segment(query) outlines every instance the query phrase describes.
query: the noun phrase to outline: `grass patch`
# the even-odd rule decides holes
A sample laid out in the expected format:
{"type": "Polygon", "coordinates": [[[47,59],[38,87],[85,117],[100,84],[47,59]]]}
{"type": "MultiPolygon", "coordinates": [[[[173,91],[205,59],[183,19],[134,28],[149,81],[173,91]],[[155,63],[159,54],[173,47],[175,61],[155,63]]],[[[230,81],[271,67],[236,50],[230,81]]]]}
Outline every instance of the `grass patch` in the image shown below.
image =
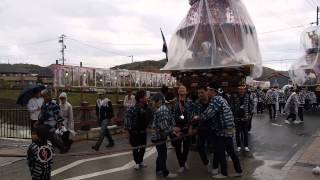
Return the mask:
{"type": "Polygon", "coordinates": [[[17,100],[19,95],[20,95],[21,91],[19,90],[6,90],[0,89],[0,99],[5,99],[12,100],[16,101],[17,100]]]}
{"type": "MultiPolygon", "coordinates": [[[[11,101],[14,105],[16,101],[21,92],[20,90],[5,90],[1,89],[0,92],[0,99],[5,99],[11,101]]],[[[67,93],[68,97],[68,101],[74,106],[79,106],[81,103],[81,93],[79,92],[69,92],[67,93]]],[[[89,102],[89,105],[95,105],[98,95],[94,93],[88,93],[84,92],[83,95],[83,100],[89,102]]],[[[107,98],[108,98],[115,104],[117,100],[116,95],[117,94],[107,94],[107,98]]],[[[124,95],[119,95],[119,100],[123,100],[124,99],[124,95]]],[[[58,95],[59,97],[59,92],[58,95]]]]}

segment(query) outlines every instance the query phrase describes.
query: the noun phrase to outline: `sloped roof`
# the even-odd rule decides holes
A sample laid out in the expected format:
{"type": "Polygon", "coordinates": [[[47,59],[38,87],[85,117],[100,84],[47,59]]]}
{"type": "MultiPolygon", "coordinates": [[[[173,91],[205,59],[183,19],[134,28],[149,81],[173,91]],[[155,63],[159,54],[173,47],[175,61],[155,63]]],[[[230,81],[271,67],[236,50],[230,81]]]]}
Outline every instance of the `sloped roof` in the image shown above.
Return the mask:
{"type": "Polygon", "coordinates": [[[46,67],[40,67],[36,69],[32,69],[28,71],[31,72],[29,73],[36,74],[41,77],[51,77],[55,76],[53,74],[53,72],[50,68],[46,67]]]}
{"type": "Polygon", "coordinates": [[[27,69],[20,67],[15,67],[14,65],[6,64],[0,64],[0,73],[9,74],[9,73],[14,74],[30,74],[30,73],[27,69]]]}
{"type": "Polygon", "coordinates": [[[254,80],[261,81],[268,81],[269,79],[273,74],[274,73],[278,72],[285,76],[289,78],[289,72],[287,71],[277,71],[273,69],[267,67],[263,67],[263,73],[261,77],[254,80]]]}
{"type": "Polygon", "coordinates": [[[13,64],[15,65],[7,64],[0,64],[0,73],[9,74],[36,74],[41,77],[53,77],[53,73],[51,69],[47,67],[43,67],[35,65],[25,64],[13,64]]]}

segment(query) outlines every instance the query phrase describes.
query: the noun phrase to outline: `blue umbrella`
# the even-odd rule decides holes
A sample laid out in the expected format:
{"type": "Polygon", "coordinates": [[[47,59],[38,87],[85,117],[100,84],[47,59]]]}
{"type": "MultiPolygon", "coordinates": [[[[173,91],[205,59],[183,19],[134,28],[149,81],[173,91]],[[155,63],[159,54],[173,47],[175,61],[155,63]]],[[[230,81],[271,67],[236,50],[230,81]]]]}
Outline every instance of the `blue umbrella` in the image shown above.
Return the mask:
{"type": "Polygon", "coordinates": [[[28,102],[32,97],[34,93],[34,92],[38,92],[44,90],[46,87],[43,85],[32,85],[28,87],[23,90],[19,96],[16,103],[17,104],[24,106],[28,104],[28,102]]]}

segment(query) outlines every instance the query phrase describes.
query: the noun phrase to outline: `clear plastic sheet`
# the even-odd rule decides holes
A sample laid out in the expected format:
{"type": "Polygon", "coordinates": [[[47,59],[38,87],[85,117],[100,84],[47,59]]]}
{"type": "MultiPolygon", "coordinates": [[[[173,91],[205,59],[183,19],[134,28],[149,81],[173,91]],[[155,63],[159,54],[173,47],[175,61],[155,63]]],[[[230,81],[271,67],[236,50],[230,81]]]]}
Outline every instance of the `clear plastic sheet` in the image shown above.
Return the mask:
{"type": "Polygon", "coordinates": [[[239,0],[189,0],[189,3],[192,5],[187,15],[178,27],[171,40],[168,50],[168,62],[164,69],[165,70],[184,70],[211,69],[223,67],[235,67],[245,65],[254,65],[252,76],[255,77],[259,77],[262,73],[262,64],[258,41],[255,27],[243,3],[239,0]]]}
{"type": "Polygon", "coordinates": [[[115,70],[98,68],[90,68],[84,67],[70,66],[52,65],[51,68],[54,73],[54,87],[94,87],[98,88],[119,87],[161,87],[162,85],[175,86],[177,82],[175,78],[169,74],[165,73],[142,72],[138,71],[119,69],[115,70]]]}
{"type": "Polygon", "coordinates": [[[320,59],[319,55],[320,49],[320,27],[318,26],[308,27],[302,34],[301,37],[301,43],[303,47],[304,51],[304,55],[300,58],[294,63],[292,65],[289,70],[290,76],[294,83],[298,85],[299,86],[314,86],[318,84],[320,84],[320,59]]]}
{"type": "Polygon", "coordinates": [[[307,0],[308,1],[307,4],[308,2],[311,6],[315,7],[320,6],[320,0],[307,0]]]}

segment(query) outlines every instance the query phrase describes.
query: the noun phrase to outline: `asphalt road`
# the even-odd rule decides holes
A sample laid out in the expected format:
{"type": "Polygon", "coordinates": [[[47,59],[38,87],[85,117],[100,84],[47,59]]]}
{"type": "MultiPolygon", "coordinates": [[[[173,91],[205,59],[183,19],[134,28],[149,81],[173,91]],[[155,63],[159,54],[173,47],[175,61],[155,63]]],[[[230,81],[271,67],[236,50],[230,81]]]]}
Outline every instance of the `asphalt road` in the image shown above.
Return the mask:
{"type": "MultiPolygon", "coordinates": [[[[286,125],[281,117],[276,122],[270,122],[266,114],[253,117],[253,128],[250,137],[250,153],[240,153],[239,155],[244,171],[244,176],[241,178],[228,178],[230,179],[261,180],[282,179],[283,171],[281,170],[294,155],[297,151],[303,147],[310,138],[320,128],[320,113],[307,113],[305,117],[305,123],[302,125],[286,125]]],[[[145,180],[160,179],[155,176],[155,168],[156,150],[151,148],[146,154],[145,162],[148,166],[147,168],[137,171],[133,169],[132,157],[130,153],[94,156],[68,157],[56,157],[52,179],[54,180],[69,179],[86,179],[99,180],[105,179],[128,180],[134,180],[138,179],[145,180]]],[[[195,179],[212,179],[202,164],[196,151],[192,151],[189,157],[188,163],[191,169],[184,173],[179,175],[178,179],[188,180],[195,179]]],[[[30,177],[25,159],[0,168],[1,180],[31,179],[30,177]]],[[[73,145],[72,152],[92,152],[90,148],[93,143],[91,140],[73,145]]],[[[168,159],[167,163],[170,171],[177,172],[178,168],[178,164],[173,150],[168,150],[168,159]]],[[[114,149],[128,147],[126,139],[119,139],[114,149]]],[[[229,173],[233,173],[232,164],[229,159],[229,173]]]]}

